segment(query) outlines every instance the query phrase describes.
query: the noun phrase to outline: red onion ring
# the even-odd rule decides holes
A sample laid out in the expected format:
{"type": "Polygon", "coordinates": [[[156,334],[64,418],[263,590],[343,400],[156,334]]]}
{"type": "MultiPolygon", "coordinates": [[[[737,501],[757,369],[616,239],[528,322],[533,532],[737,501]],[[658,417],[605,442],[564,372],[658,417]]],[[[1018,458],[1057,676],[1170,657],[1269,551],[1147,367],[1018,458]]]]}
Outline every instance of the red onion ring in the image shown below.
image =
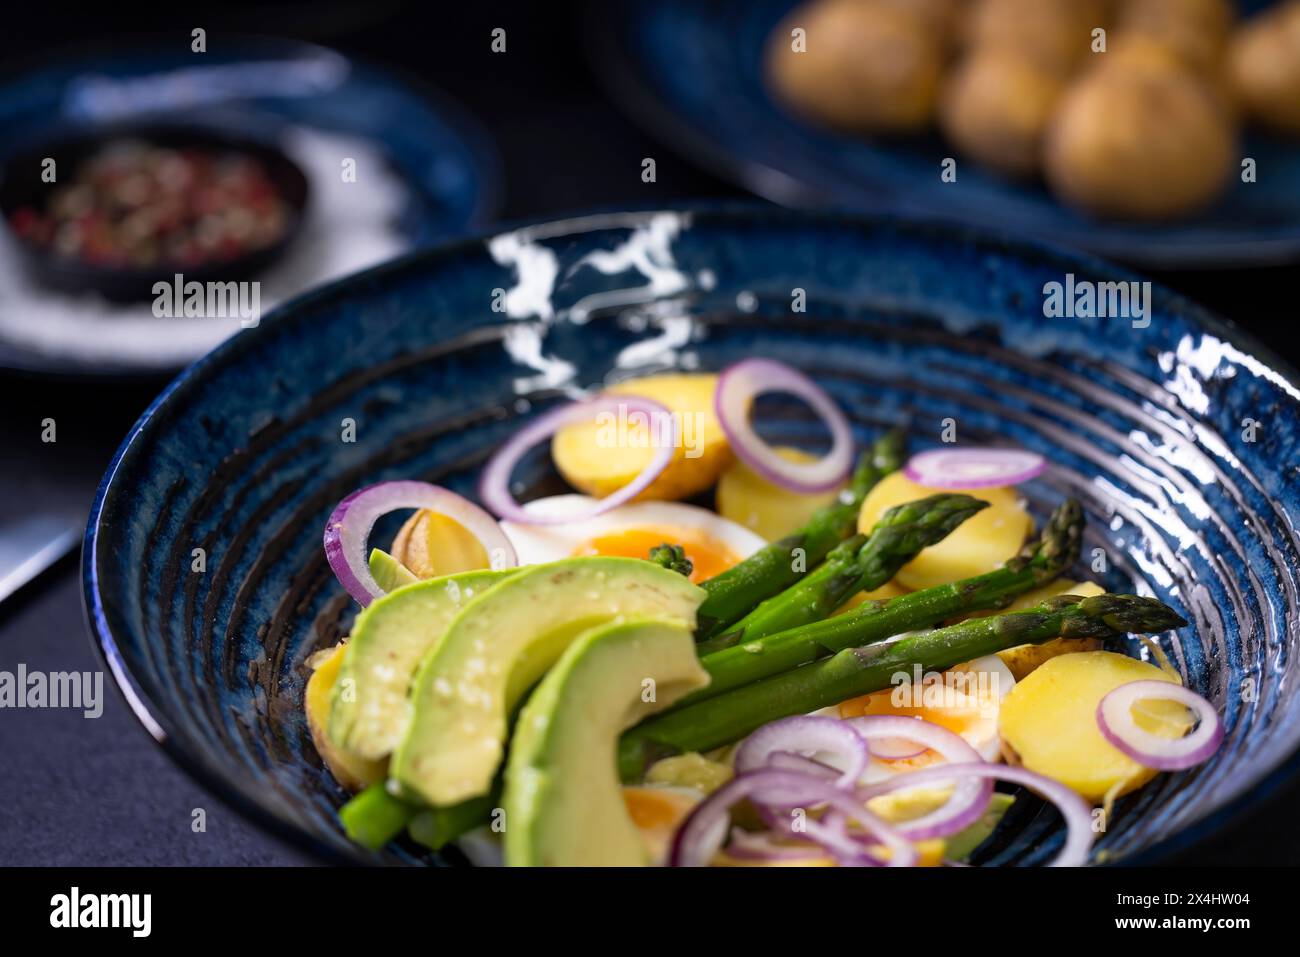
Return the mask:
{"type": "Polygon", "coordinates": [[[807,774],[826,780],[836,780],[842,777],[840,770],[830,765],[796,753],[777,751],[770,755],[766,764],[769,768],[794,771],[807,774]]]}
{"type": "Polygon", "coordinates": [[[442,487],[419,481],[399,480],[370,485],[350,494],[340,502],[328,519],[324,533],[324,549],[330,566],[340,583],[363,607],[386,593],[373,578],[368,567],[368,539],[376,520],[387,513],[404,508],[427,509],[452,519],[469,531],[484,547],[495,569],[511,568],[517,564],[517,556],[511,543],[492,517],[472,502],[442,487]]]}
{"type": "Polygon", "coordinates": [[[528,423],[503,444],[487,464],[480,478],[479,497],[498,517],[523,524],[543,525],[572,523],[599,515],[631,500],[647,488],[671,464],[681,440],[679,421],[665,406],[653,400],[635,395],[611,394],[568,404],[542,414],[528,423]],[[648,465],[633,481],[597,502],[590,512],[573,515],[543,517],[525,510],[510,492],[510,478],[515,466],[532,447],[549,438],[565,426],[590,422],[599,415],[610,411],[629,415],[638,414],[644,416],[655,453],[648,465]],[[669,443],[655,442],[657,430],[651,427],[655,420],[663,422],[666,417],[672,427],[672,439],[669,443]]]}
{"type": "Polygon", "coordinates": [[[1037,792],[1056,806],[1064,818],[1067,826],[1067,836],[1063,849],[1049,866],[1081,866],[1086,864],[1093,839],[1091,808],[1079,795],[1061,783],[1023,768],[982,762],[977,763],[947,764],[904,773],[874,789],[883,788],[889,792],[945,782],[961,777],[980,780],[986,783],[997,780],[1018,784],[1037,792]]]}
{"type": "MultiPolygon", "coordinates": [[[[669,861],[671,866],[706,866],[722,847],[729,830],[731,806],[748,797],[757,803],[809,808],[823,806],[842,813],[847,820],[855,821],[891,851],[888,866],[912,866],[917,856],[910,842],[894,828],[863,807],[853,795],[831,783],[794,772],[764,769],[738,775],[695,807],[675,834],[669,861]]],[[[813,826],[803,836],[813,839],[833,840],[833,828],[818,827],[815,821],[808,821],[813,826]]]]}
{"type": "Polygon", "coordinates": [[[893,761],[904,760],[917,757],[929,749],[923,745],[919,747],[904,738],[891,739],[887,738],[882,738],[869,743],[869,749],[872,757],[882,761],[893,761]]]}
{"type": "MultiPolygon", "coordinates": [[[[952,765],[983,761],[981,756],[967,741],[948,729],[922,719],[895,715],[868,715],[845,720],[870,743],[874,739],[908,739],[933,750],[952,765]]],[[[958,832],[979,818],[987,808],[992,796],[992,785],[987,780],[967,778],[958,781],[947,801],[940,807],[920,817],[898,825],[899,830],[912,840],[922,840],[947,836],[958,832]]],[[[863,788],[858,793],[864,800],[893,791],[895,779],[863,788]]],[[[901,772],[900,777],[906,777],[914,772],[901,772]]]]}
{"type": "Polygon", "coordinates": [[[829,490],[843,480],[852,467],[853,441],[850,426],[845,416],[828,394],[806,376],[783,363],[768,359],[754,358],[735,363],[720,373],[715,396],[715,413],[735,454],[757,473],[776,485],[800,493],[815,493],[829,490]],[[806,401],[826,424],[832,436],[832,448],[826,456],[812,463],[797,463],[786,460],[758,436],[749,421],[750,404],[755,397],[768,392],[779,392],[793,395],[806,401]]]}
{"type": "Polygon", "coordinates": [[[934,448],[913,456],[903,470],[906,477],[916,483],[930,488],[949,489],[969,489],[1013,485],[1035,478],[1047,468],[1047,462],[1043,456],[1029,451],[988,447],[934,448]]]}
{"type": "Polygon", "coordinates": [[[1096,712],[1097,722],[1105,739],[1123,753],[1144,766],[1163,771],[1182,770],[1207,760],[1217,749],[1224,737],[1223,725],[1215,708],[1206,699],[1181,685],[1157,680],[1139,680],[1119,686],[1101,699],[1096,712]],[[1131,709],[1138,700],[1173,700],[1195,712],[1199,720],[1198,726],[1189,734],[1181,738],[1163,738],[1146,731],[1135,723],[1131,709]]]}
{"type": "Polygon", "coordinates": [[[746,738],[735,754],[734,765],[737,774],[758,770],[768,765],[773,755],[782,752],[795,754],[817,752],[829,752],[841,755],[847,760],[847,766],[838,777],[837,786],[844,788],[853,788],[865,771],[870,759],[867,742],[851,727],[841,720],[822,716],[796,716],[775,721],[761,727],[746,738]]]}

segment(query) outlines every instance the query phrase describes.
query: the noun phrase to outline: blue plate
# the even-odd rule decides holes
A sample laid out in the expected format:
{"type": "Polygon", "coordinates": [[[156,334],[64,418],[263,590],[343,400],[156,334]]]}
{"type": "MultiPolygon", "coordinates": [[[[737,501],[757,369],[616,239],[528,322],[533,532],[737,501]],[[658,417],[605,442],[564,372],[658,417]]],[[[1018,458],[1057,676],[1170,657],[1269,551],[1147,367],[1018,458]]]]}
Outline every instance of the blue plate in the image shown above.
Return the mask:
{"type": "MultiPolygon", "coordinates": [[[[762,50],[770,31],[795,4],[788,0],[665,0],[651,4],[591,4],[596,29],[590,47],[631,115],[646,123],[669,145],[763,196],[783,204],[946,217],[976,225],[989,224],[1123,260],[1155,267],[1254,265],[1300,258],[1300,149],[1295,144],[1251,133],[1245,139],[1241,155],[1256,158],[1261,175],[1255,184],[1236,183],[1214,207],[1195,218],[1166,225],[1137,225],[1095,221],[1057,202],[1042,185],[1018,185],[965,162],[955,183],[940,182],[940,162],[953,151],[938,134],[898,141],[859,139],[820,127],[786,112],[769,94],[763,78],[762,50]]],[[[1266,0],[1241,3],[1244,13],[1268,5],[1266,0]]]]}
{"type": "MultiPolygon", "coordinates": [[[[383,172],[407,192],[390,225],[399,251],[425,246],[482,226],[496,211],[501,193],[497,156],[485,133],[457,106],[434,93],[329,49],[295,41],[224,36],[203,55],[190,52],[188,39],[166,48],[154,45],[59,61],[17,75],[0,87],[0,165],[8,153],[60,136],[153,121],[190,121],[270,141],[297,130],[367,146],[389,168],[383,172]]],[[[69,328],[64,341],[48,330],[31,337],[0,333],[0,367],[76,375],[125,376],[173,372],[200,353],[178,357],[177,346],[162,348],[178,329],[163,322],[152,333],[160,346],[155,353],[144,347],[111,349],[115,337],[128,334],[121,324],[107,319],[92,330],[69,328]],[[88,334],[104,341],[91,358],[75,341],[88,334]]],[[[276,284],[277,292],[297,294],[324,279],[315,263],[323,234],[341,227],[337,219],[326,219],[295,241],[310,249],[276,284]]],[[[357,181],[373,180],[382,173],[358,163],[357,181]]],[[[67,299],[66,311],[83,308],[81,300],[67,299]]],[[[14,280],[0,272],[0,283],[14,280]]]]}
{"type": "MultiPolygon", "coordinates": [[[[419,253],[308,294],[194,364],[156,400],[124,442],[98,490],[82,557],[89,626],[141,723],[188,771],[256,819],[335,857],[375,861],[430,860],[407,846],[372,855],[348,845],[333,816],[346,796],[322,767],[305,727],[302,702],[308,656],[347,635],[355,608],[329,571],[320,545],[323,526],[335,503],[359,485],[399,477],[426,479],[471,494],[480,465],[521,423],[574,388],[664,367],[715,369],[747,356],[776,356],[813,374],[846,410],[862,443],[892,424],[908,423],[915,448],[934,446],[949,419],[963,443],[1014,443],[1046,454],[1051,470],[1022,488],[1039,519],[1067,494],[1081,498],[1090,518],[1079,577],[1158,595],[1193,624],[1160,640],[1189,683],[1223,710],[1228,738],[1212,761],[1184,773],[1165,775],[1121,802],[1097,848],[1111,860],[1145,860],[1208,830],[1294,769],[1300,737],[1300,468],[1300,376],[1237,331],[1170,292],[1155,287],[1146,318],[1045,319],[1044,284],[1130,280],[1098,261],[949,226],[724,206],[691,212],[612,214],[538,226],[419,253]]],[[[985,863],[1039,863],[1060,845],[1057,817],[1028,799],[983,855],[985,863]]],[[[771,424],[796,441],[814,434],[815,425],[780,409],[771,424]]],[[[554,478],[541,460],[520,477],[532,486],[554,478]]]]}

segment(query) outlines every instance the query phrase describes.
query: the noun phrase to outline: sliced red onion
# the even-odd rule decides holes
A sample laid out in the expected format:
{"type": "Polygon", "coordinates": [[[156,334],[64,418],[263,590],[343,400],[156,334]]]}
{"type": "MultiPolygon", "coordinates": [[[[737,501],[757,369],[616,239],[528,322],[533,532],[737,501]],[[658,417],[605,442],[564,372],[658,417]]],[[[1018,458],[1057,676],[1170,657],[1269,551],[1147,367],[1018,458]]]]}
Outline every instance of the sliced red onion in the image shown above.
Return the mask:
{"type": "Polygon", "coordinates": [[[903,470],[906,477],[916,483],[930,488],[951,489],[967,489],[1013,485],[1035,478],[1047,468],[1047,462],[1043,456],[1029,451],[988,447],[961,447],[933,449],[913,456],[903,470]]]}
{"type": "MultiPolygon", "coordinates": [[[[670,857],[671,866],[707,866],[723,844],[729,829],[731,808],[742,800],[751,798],[755,803],[807,808],[824,807],[841,813],[848,821],[855,821],[878,842],[890,850],[889,866],[909,866],[916,861],[916,853],[910,842],[894,828],[869,811],[850,793],[829,782],[794,772],[764,769],[738,775],[695,807],[676,833],[670,857]]],[[[799,837],[813,839],[834,839],[834,828],[821,826],[810,820],[811,828],[799,837]]]]}
{"type": "Polygon", "coordinates": [[[1200,695],[1180,685],[1160,680],[1139,680],[1122,685],[1104,696],[1098,706],[1096,714],[1100,730],[1108,742],[1135,761],[1147,767],[1164,771],[1181,770],[1203,762],[1214,754],[1224,737],[1223,725],[1213,705],[1200,695]],[[1199,723],[1191,733],[1181,738],[1165,738],[1152,734],[1138,726],[1132,714],[1132,705],[1141,700],[1169,700],[1184,705],[1196,714],[1199,723]]]}
{"type": "MultiPolygon", "coordinates": [[[[966,740],[950,730],[919,718],[896,715],[868,715],[845,720],[871,745],[873,741],[907,739],[936,752],[946,761],[954,764],[983,761],[981,756],[966,740]]],[[[947,836],[958,832],[979,818],[987,808],[992,795],[992,785],[986,780],[974,778],[958,779],[947,801],[940,807],[920,817],[897,825],[898,829],[912,840],[923,840],[947,836]]],[[[896,778],[860,789],[859,795],[866,799],[894,791],[896,778]]],[[[903,772],[898,776],[905,777],[914,772],[903,772]]]]}
{"type": "Polygon", "coordinates": [[[735,754],[734,765],[737,774],[758,770],[768,765],[774,754],[783,752],[808,756],[818,752],[828,752],[841,756],[846,764],[836,784],[841,787],[853,788],[865,771],[870,758],[867,743],[860,734],[841,720],[828,717],[811,715],[785,718],[763,726],[747,737],[735,754]]]}
{"type": "Polygon", "coordinates": [[[735,363],[721,372],[715,394],[715,412],[731,447],[738,457],[755,471],[774,484],[799,493],[815,493],[829,490],[843,480],[852,467],[853,439],[847,418],[827,393],[802,373],[776,360],[753,358],[735,363]],[[826,424],[832,436],[832,447],[826,456],[810,464],[787,461],[758,436],[749,421],[751,401],[757,396],[769,392],[785,393],[797,396],[807,402],[826,424]]]}
{"type": "Polygon", "coordinates": [[[514,548],[492,516],[468,500],[447,489],[421,481],[400,480],[379,483],[361,489],[343,498],[329,518],[324,533],[324,546],[327,559],[339,582],[363,607],[386,593],[371,575],[368,565],[368,540],[376,519],[398,509],[425,509],[444,515],[461,525],[483,545],[494,569],[512,568],[518,563],[514,548]]]}
{"type": "Polygon", "coordinates": [[[1089,852],[1094,836],[1090,806],[1073,790],[1054,780],[1019,767],[982,762],[975,763],[946,764],[904,773],[872,790],[896,791],[929,785],[935,785],[962,778],[979,780],[987,783],[997,780],[1018,784],[1038,793],[1056,806],[1064,818],[1067,828],[1066,844],[1050,866],[1081,866],[1087,863],[1089,852]]]}
{"type": "Polygon", "coordinates": [[[677,418],[663,405],[653,400],[635,395],[607,394],[593,399],[570,403],[542,414],[528,423],[501,446],[484,469],[479,484],[479,498],[500,518],[524,524],[542,525],[578,522],[602,514],[631,500],[647,488],[671,463],[681,442],[680,427],[677,418]],[[625,486],[595,503],[589,511],[574,515],[540,515],[527,511],[515,499],[510,490],[510,480],[514,468],[529,450],[567,426],[589,422],[604,413],[612,413],[621,417],[642,416],[654,454],[644,470],[625,486]],[[671,430],[671,439],[665,442],[659,437],[665,423],[671,430]]]}
{"type": "Polygon", "coordinates": [[[880,738],[869,742],[869,749],[872,757],[879,760],[890,761],[904,760],[919,756],[929,749],[924,746],[919,746],[905,738],[880,738]]]}
{"type": "Polygon", "coordinates": [[[789,770],[808,774],[812,776],[832,781],[840,779],[842,775],[840,770],[822,762],[799,754],[778,751],[771,754],[768,759],[766,766],[774,769],[789,770]]]}

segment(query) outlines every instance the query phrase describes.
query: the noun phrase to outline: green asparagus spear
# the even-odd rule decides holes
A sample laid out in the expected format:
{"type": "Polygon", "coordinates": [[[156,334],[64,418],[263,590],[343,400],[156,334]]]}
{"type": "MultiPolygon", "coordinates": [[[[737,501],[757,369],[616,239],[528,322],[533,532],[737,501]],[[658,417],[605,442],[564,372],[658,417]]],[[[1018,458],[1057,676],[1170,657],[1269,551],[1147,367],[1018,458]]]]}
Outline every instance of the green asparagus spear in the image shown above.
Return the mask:
{"type": "Polygon", "coordinates": [[[496,784],[490,794],[443,808],[432,808],[407,802],[391,794],[382,781],[368,787],[356,795],[340,809],[339,816],[350,839],[372,850],[378,850],[397,837],[409,824],[412,837],[420,843],[436,850],[488,821],[492,810],[500,802],[500,782],[496,784]]]}
{"type": "Polygon", "coordinates": [[[383,781],[371,785],[356,795],[340,809],[339,816],[348,838],[372,850],[378,850],[399,835],[417,809],[388,792],[383,781]]]}
{"type": "Polygon", "coordinates": [[[855,535],[833,549],[819,567],[798,582],[763,603],[724,632],[700,643],[697,649],[701,657],[741,644],[745,644],[828,617],[856,592],[878,588],[894,577],[898,570],[924,548],[937,543],[973,514],[988,506],[987,502],[961,494],[939,494],[890,508],[882,515],[869,536],[855,535]]]}
{"type": "Polygon", "coordinates": [[[975,619],[901,639],[894,643],[848,648],[827,659],[774,676],[679,710],[656,716],[625,733],[620,742],[618,761],[623,780],[638,780],[650,763],[663,757],[684,752],[705,751],[740,740],[760,726],[783,717],[806,713],[891,686],[900,674],[910,680],[914,667],[933,672],[1019,645],[1042,642],[1056,638],[1105,638],[1131,632],[1151,633],[1185,625],[1185,621],[1159,600],[1131,595],[1103,595],[1086,598],[1068,595],[1052,598],[1027,611],[975,619]]]}
{"type": "Polygon", "coordinates": [[[1055,578],[1078,558],[1083,522],[1082,509],[1072,498],[1058,507],[1045,525],[1040,537],[1000,568],[986,574],[883,601],[871,601],[846,614],[772,634],[712,653],[704,650],[718,639],[699,645],[703,666],[712,678],[709,685],[673,706],[675,710],[775,674],[781,673],[846,648],[874,643],[903,632],[931,627],[958,614],[1001,607],[1016,596],[1055,578]]]}
{"type": "Polygon", "coordinates": [[[881,478],[901,467],[905,444],[903,434],[895,429],[882,436],[860,460],[847,488],[836,501],[819,509],[800,530],[767,546],[727,571],[703,583],[702,587],[709,593],[697,613],[697,637],[702,640],[717,634],[741,618],[764,600],[786,589],[804,574],[792,560],[796,549],[802,549],[806,568],[813,568],[838,544],[853,533],[861,504],[867,493],[881,478]]]}
{"type": "Polygon", "coordinates": [[[682,546],[665,542],[650,549],[648,560],[663,567],[689,577],[693,570],[693,564],[682,546]]]}

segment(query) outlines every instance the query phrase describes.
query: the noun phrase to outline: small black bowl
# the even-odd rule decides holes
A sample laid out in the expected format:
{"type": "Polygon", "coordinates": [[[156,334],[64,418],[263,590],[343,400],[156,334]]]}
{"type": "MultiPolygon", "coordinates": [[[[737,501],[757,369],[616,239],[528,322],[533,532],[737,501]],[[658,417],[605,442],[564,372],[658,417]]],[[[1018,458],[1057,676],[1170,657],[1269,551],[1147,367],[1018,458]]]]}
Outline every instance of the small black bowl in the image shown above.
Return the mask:
{"type": "Polygon", "coordinates": [[[31,275],[45,287],[65,292],[97,292],[111,301],[126,302],[151,298],[155,282],[172,281],[176,273],[183,274],[186,282],[228,281],[245,279],[265,269],[280,257],[300,231],[309,194],[309,183],[303,171],[274,140],[224,128],[156,119],[63,132],[21,148],[6,156],[0,169],[0,215],[31,275]],[[41,181],[42,160],[54,157],[62,182],[92,156],[115,141],[138,140],[153,146],[245,155],[260,162],[290,211],[282,235],[274,242],[230,258],[187,264],[163,262],[147,268],[98,266],[77,258],[63,257],[17,233],[12,224],[12,216],[23,207],[45,208],[53,184],[41,181]]]}

